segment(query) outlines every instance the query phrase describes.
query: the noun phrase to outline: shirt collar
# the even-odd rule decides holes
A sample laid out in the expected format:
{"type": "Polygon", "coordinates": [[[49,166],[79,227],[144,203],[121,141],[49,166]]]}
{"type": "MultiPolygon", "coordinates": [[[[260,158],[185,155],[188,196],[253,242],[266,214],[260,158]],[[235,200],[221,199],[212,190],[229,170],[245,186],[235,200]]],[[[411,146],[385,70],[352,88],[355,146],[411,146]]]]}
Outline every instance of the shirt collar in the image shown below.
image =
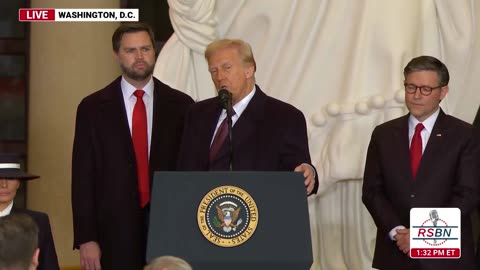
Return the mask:
{"type": "MultiPolygon", "coordinates": [[[[234,108],[235,113],[238,117],[242,114],[253,97],[256,91],[256,88],[254,84],[252,91],[245,97],[240,101],[233,105],[233,110],[234,108]]],[[[227,112],[224,109],[225,113],[227,112]]]]}
{"type": "MultiPolygon", "coordinates": [[[[124,98],[128,99],[133,96],[134,91],[139,90],[128,82],[124,77],[125,76],[122,76],[121,85],[121,87],[124,98]]],[[[145,86],[140,90],[144,90],[147,97],[153,97],[153,91],[154,87],[153,78],[152,76],[145,86]]]]}
{"type": "Polygon", "coordinates": [[[13,201],[2,211],[0,211],[0,217],[2,217],[6,216],[10,214],[13,207],[13,201]]]}
{"type": "MultiPolygon", "coordinates": [[[[430,116],[421,123],[423,124],[425,129],[431,134],[435,123],[440,111],[440,108],[436,108],[438,109],[430,116]]],[[[416,125],[421,122],[414,117],[414,116],[410,114],[409,119],[409,130],[415,130],[416,125]]]]}

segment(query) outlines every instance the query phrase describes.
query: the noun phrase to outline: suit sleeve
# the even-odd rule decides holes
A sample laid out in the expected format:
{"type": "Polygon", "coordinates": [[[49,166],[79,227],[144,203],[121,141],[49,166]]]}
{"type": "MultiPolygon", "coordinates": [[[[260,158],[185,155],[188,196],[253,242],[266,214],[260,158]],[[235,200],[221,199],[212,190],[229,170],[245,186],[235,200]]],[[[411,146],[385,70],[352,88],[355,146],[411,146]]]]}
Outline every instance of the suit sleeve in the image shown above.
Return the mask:
{"type": "Polygon", "coordinates": [[[90,241],[97,241],[96,213],[95,196],[95,175],[94,136],[94,132],[91,113],[84,100],[79,105],[77,111],[72,158],[72,206],[73,216],[74,238],[74,248],[79,248],[80,244],[90,241]]]}
{"type": "Polygon", "coordinates": [[[362,191],[362,201],[370,213],[378,229],[386,235],[395,227],[401,225],[407,225],[405,224],[401,224],[401,221],[389,200],[385,195],[384,188],[384,178],[381,167],[381,159],[378,148],[377,143],[378,138],[376,133],[377,129],[375,129],[368,147],[362,191]]]}
{"type": "Polygon", "coordinates": [[[282,169],[292,171],[300,164],[305,163],[311,165],[315,172],[315,183],[314,188],[311,194],[315,194],[318,189],[318,175],[315,167],[312,165],[309,151],[307,129],[305,119],[301,111],[294,109],[286,119],[288,119],[284,128],[285,133],[284,140],[280,154],[281,155],[280,160],[282,169]]]}
{"type": "Polygon", "coordinates": [[[41,214],[38,220],[39,224],[38,224],[40,229],[39,244],[40,251],[39,258],[39,263],[38,270],[58,270],[59,268],[58,260],[55,247],[50,224],[48,216],[45,214],[41,214]]]}
{"type": "Polygon", "coordinates": [[[447,207],[458,207],[461,211],[462,215],[469,215],[478,205],[480,191],[480,187],[479,183],[480,179],[480,135],[477,129],[472,129],[471,135],[463,146],[462,150],[459,156],[459,159],[457,163],[456,174],[456,183],[453,187],[452,197],[447,207]]]}

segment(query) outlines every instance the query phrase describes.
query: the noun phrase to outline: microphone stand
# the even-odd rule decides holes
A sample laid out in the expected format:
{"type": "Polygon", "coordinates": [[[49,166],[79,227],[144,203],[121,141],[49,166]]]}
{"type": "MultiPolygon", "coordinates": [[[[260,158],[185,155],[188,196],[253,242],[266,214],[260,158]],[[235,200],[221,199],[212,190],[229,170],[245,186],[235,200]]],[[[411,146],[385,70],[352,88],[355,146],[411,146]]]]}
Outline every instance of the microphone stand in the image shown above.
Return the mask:
{"type": "Polygon", "coordinates": [[[226,107],[227,115],[228,132],[229,146],[229,170],[232,171],[233,171],[233,148],[232,141],[233,143],[232,136],[232,118],[233,114],[232,99],[230,98],[227,104],[227,109],[226,107]]]}
{"type": "Polygon", "coordinates": [[[232,124],[233,126],[232,120],[233,112],[232,97],[232,93],[228,91],[227,87],[223,87],[219,90],[218,94],[220,101],[221,106],[226,110],[227,114],[228,135],[229,151],[229,170],[233,172],[233,148],[232,141],[233,143],[232,136],[232,124]]]}

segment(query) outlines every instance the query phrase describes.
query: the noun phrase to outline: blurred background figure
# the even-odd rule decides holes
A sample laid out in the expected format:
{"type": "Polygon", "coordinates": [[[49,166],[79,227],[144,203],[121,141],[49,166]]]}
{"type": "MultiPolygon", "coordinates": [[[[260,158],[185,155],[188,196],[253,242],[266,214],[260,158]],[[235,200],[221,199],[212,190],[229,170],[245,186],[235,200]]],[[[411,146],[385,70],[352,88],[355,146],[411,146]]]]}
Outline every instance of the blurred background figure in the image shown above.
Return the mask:
{"type": "Polygon", "coordinates": [[[192,267],[184,260],[180,258],[172,256],[162,256],[153,260],[146,266],[145,266],[144,270],[192,270],[192,267]]]}
{"type": "Polygon", "coordinates": [[[13,214],[8,216],[0,218],[0,270],[30,270],[37,269],[39,256],[38,239],[39,228],[33,219],[29,216],[25,214],[13,214]]]}

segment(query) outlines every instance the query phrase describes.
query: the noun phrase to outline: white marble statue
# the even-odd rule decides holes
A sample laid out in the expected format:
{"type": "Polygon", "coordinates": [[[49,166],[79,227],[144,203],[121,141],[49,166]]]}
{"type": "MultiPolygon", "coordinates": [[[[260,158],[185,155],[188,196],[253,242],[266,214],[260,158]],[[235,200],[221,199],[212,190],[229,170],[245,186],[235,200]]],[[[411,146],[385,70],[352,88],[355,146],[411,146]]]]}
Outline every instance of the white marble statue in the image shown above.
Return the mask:
{"type": "Polygon", "coordinates": [[[471,122],[480,102],[480,95],[475,92],[480,86],[480,4],[473,0],[285,0],[169,0],[170,16],[175,32],[159,55],[154,74],[160,80],[191,95],[197,101],[216,95],[203,54],[206,45],[217,38],[239,38],[251,43],[257,63],[256,82],[270,95],[292,104],[302,110],[307,119],[311,157],[319,173],[320,186],[318,195],[309,199],[314,259],[313,270],[371,269],[376,227],[361,201],[361,186],[367,145],[373,128],[378,124],[406,113],[403,98],[403,68],[411,58],[424,54],[432,55],[442,60],[450,70],[451,80],[448,98],[441,103],[446,112],[471,122]]]}

